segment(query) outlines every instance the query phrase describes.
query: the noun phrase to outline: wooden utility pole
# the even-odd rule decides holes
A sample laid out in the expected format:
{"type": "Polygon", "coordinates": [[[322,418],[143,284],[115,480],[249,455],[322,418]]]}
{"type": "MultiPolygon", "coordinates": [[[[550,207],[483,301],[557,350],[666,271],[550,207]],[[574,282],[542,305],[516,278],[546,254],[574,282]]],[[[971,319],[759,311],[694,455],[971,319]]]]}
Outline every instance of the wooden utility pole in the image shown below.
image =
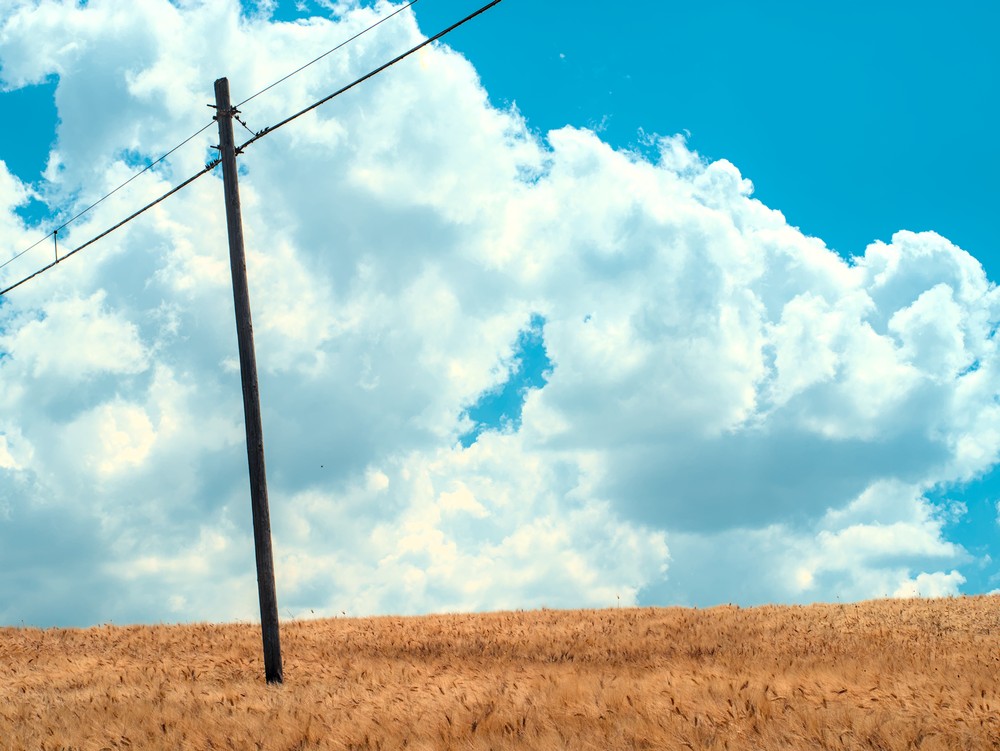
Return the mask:
{"type": "Polygon", "coordinates": [[[232,121],[236,111],[231,105],[228,78],[220,78],[215,83],[216,107],[220,138],[220,153],[223,171],[224,189],[244,406],[254,537],[266,683],[281,683],[283,678],[276,593],[257,374],[246,267],[235,148],[232,121]]]}

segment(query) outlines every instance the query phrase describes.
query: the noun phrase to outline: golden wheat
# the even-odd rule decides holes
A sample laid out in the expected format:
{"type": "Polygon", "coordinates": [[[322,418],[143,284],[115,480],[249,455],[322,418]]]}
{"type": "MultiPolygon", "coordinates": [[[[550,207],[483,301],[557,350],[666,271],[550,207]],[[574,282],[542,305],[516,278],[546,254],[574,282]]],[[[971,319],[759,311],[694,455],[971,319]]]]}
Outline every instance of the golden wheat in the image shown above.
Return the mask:
{"type": "Polygon", "coordinates": [[[922,749],[1000,749],[1000,596],[944,600],[895,600],[799,607],[553,611],[288,622],[282,625],[286,683],[279,687],[263,685],[258,626],[214,625],[103,627],[86,630],[0,629],[0,750],[5,751],[99,751],[103,749],[545,749],[922,749]]]}

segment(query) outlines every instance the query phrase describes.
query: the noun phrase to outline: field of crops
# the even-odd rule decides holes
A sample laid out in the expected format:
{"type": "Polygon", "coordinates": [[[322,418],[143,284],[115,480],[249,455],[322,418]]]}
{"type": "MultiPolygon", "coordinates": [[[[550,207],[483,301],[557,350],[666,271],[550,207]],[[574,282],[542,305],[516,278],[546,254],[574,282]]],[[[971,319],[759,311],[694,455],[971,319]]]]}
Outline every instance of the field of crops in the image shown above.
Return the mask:
{"type": "Polygon", "coordinates": [[[748,749],[1000,749],[1000,596],[941,600],[887,600],[855,604],[796,607],[550,611],[285,622],[282,630],[286,682],[270,687],[263,684],[259,628],[253,624],[109,627],[86,630],[0,629],[0,750],[203,749],[748,749]]]}

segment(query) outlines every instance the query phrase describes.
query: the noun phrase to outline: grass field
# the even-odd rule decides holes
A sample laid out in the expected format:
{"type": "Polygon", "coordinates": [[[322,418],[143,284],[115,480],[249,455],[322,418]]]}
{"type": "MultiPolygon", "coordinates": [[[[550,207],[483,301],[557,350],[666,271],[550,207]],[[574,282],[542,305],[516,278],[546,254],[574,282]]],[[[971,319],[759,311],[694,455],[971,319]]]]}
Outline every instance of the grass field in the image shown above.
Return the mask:
{"type": "Polygon", "coordinates": [[[108,626],[85,630],[0,628],[0,750],[197,749],[717,749],[1000,749],[1000,596],[940,600],[884,600],[856,604],[785,607],[524,612],[288,622],[282,625],[285,684],[270,687],[263,684],[259,627],[252,625],[108,626]]]}

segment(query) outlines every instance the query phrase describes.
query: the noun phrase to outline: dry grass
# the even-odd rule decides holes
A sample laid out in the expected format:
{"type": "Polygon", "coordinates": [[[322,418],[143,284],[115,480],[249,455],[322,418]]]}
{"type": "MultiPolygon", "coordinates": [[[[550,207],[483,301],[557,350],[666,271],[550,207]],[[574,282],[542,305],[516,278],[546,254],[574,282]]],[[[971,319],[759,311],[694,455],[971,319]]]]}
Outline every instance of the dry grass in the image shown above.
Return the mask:
{"type": "Polygon", "coordinates": [[[171,749],[886,749],[1000,749],[1000,596],[931,601],[901,600],[801,607],[552,611],[284,623],[285,685],[271,688],[263,685],[258,627],[249,625],[142,627],[104,627],[87,630],[0,629],[0,749],[171,749]]]}

